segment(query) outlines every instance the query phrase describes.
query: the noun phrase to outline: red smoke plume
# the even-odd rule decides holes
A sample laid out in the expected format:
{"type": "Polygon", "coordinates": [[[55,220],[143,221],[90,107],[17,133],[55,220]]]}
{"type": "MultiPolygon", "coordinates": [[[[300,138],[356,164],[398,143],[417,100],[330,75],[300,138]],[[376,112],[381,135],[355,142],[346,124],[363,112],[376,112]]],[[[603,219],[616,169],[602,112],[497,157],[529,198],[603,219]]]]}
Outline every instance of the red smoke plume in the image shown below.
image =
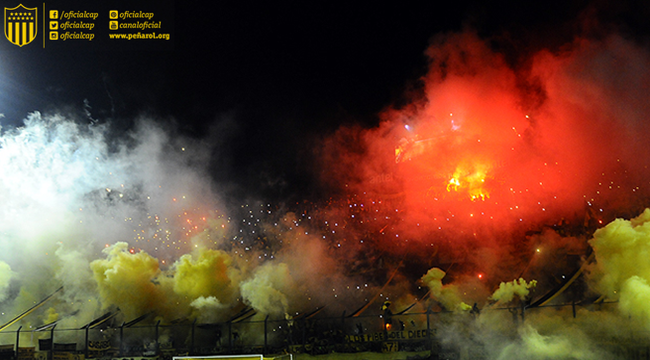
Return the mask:
{"type": "MultiPolygon", "coordinates": [[[[520,251],[529,252],[530,233],[552,227],[586,234],[602,223],[619,216],[632,216],[642,210],[650,193],[648,183],[648,147],[644,144],[649,132],[647,121],[650,77],[647,70],[650,63],[647,51],[617,36],[596,40],[579,38],[555,52],[544,50],[519,60],[516,69],[506,63],[504,55],[493,50],[472,32],[437,37],[426,52],[429,62],[429,72],[421,79],[423,86],[408,105],[383,110],[379,126],[371,129],[345,127],[325,141],[323,153],[324,182],[344,189],[353,206],[365,206],[365,216],[351,217],[346,211],[347,224],[362,228],[367,237],[376,239],[381,248],[421,257],[437,263],[469,262],[480,268],[511,264],[503,259],[517,257],[520,251]]],[[[524,268],[510,269],[515,275],[524,268]]]]}

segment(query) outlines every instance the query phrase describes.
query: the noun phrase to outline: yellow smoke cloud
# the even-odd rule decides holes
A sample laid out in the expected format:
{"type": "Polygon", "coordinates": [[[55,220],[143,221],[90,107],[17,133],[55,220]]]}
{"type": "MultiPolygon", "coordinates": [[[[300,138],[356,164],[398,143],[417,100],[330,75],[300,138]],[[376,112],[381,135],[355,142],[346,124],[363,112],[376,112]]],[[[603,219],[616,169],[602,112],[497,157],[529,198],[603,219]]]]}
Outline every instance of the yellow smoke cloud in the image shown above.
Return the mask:
{"type": "Polygon", "coordinates": [[[52,307],[49,307],[45,313],[45,316],[43,322],[45,324],[49,324],[59,320],[59,315],[56,310],[52,307]]]}
{"type": "Polygon", "coordinates": [[[597,263],[592,275],[597,290],[611,299],[619,301],[618,306],[622,313],[650,325],[650,263],[648,259],[650,255],[650,209],[646,209],[642,214],[631,220],[616,219],[603,228],[596,231],[593,238],[590,242],[595,252],[597,263]]]}
{"type": "Polygon", "coordinates": [[[113,307],[119,308],[127,321],[151,311],[166,320],[191,316],[198,318],[202,321],[219,321],[223,311],[229,310],[239,294],[240,268],[233,265],[233,258],[223,251],[200,248],[193,253],[184,255],[166,272],[161,271],[158,260],[144,251],[133,253],[129,252],[127,243],[120,242],[105,249],[106,258],[93,261],[90,265],[99,292],[102,308],[107,309],[113,307]]]}
{"type": "Polygon", "coordinates": [[[177,295],[193,309],[201,321],[219,321],[220,310],[228,310],[238,294],[238,284],[241,276],[239,268],[233,265],[233,260],[231,256],[223,251],[199,248],[194,254],[183,255],[175,264],[173,268],[173,291],[177,295]]]}
{"type": "Polygon", "coordinates": [[[118,306],[129,320],[158,308],[163,304],[164,295],[154,282],[160,274],[158,260],[154,258],[145,252],[140,252],[132,254],[128,251],[128,244],[124,242],[119,242],[103,250],[108,258],[92,261],[90,265],[95,280],[97,284],[102,303],[102,307],[106,309],[112,306],[118,306]]]}
{"type": "Polygon", "coordinates": [[[536,286],[537,282],[534,280],[527,282],[522,278],[518,280],[514,280],[510,282],[501,282],[498,289],[494,292],[490,299],[507,303],[513,300],[516,295],[520,300],[524,300],[530,293],[530,289],[536,286]]]}
{"type": "Polygon", "coordinates": [[[233,277],[237,275],[236,270],[231,268],[232,260],[228,254],[222,251],[205,249],[199,251],[194,257],[189,254],[184,255],[175,263],[174,290],[177,294],[189,297],[193,299],[212,296],[217,298],[220,302],[229,302],[236,290],[233,283],[233,277]]]}
{"type": "Polygon", "coordinates": [[[448,310],[467,310],[472,308],[461,301],[458,289],[455,285],[443,285],[442,280],[446,274],[444,271],[438,268],[432,268],[420,279],[431,291],[432,296],[437,300],[448,310]]]}

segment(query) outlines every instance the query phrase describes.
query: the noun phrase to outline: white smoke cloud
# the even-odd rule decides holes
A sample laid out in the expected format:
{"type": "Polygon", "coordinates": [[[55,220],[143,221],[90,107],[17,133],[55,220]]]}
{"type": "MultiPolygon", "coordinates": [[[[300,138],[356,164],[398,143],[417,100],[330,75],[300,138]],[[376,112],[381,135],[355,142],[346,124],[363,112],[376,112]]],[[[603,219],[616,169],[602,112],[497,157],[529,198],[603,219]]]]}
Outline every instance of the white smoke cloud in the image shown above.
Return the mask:
{"type": "Polygon", "coordinates": [[[249,241],[222,211],[205,169],[207,149],[200,143],[175,136],[150,120],[140,119],[134,129],[118,139],[110,138],[110,125],[84,125],[68,115],[32,113],[25,121],[24,126],[5,132],[0,141],[0,194],[5,204],[0,210],[0,253],[12,254],[0,260],[0,294],[4,294],[7,306],[3,320],[23,311],[62,285],[63,289],[50,303],[23,321],[31,324],[58,319],[63,327],[78,328],[108,311],[117,312],[120,320],[129,321],[149,312],[166,321],[191,318],[204,322],[225,321],[243,301],[260,313],[286,318],[292,308],[301,311],[305,302],[311,310],[324,303],[312,304],[305,298],[326,298],[321,293],[322,282],[314,281],[335,271],[334,263],[321,242],[301,229],[288,230],[296,220],[295,215],[287,215],[280,226],[260,223],[260,228],[267,232],[272,250],[239,251],[229,243],[236,233],[240,242],[249,241]]]}
{"type": "Polygon", "coordinates": [[[10,267],[6,262],[0,261],[0,302],[5,300],[8,295],[7,291],[9,287],[11,280],[14,274],[10,267]]]}
{"type": "Polygon", "coordinates": [[[289,306],[289,301],[286,293],[294,286],[287,264],[282,263],[275,265],[275,264],[268,263],[258,267],[252,278],[241,283],[241,293],[244,300],[256,309],[264,314],[279,316],[288,316],[289,306]]]}
{"type": "Polygon", "coordinates": [[[534,328],[530,326],[523,326],[520,331],[520,339],[510,343],[504,347],[496,359],[503,360],[517,358],[522,358],[534,360],[539,359],[600,359],[613,359],[614,357],[595,346],[591,339],[580,330],[575,328],[563,329],[556,334],[548,335],[542,335],[534,328]]]}
{"type": "Polygon", "coordinates": [[[5,312],[8,316],[26,308],[32,299],[42,298],[61,286],[65,288],[64,296],[72,306],[60,305],[89,322],[103,306],[96,301],[89,305],[88,299],[97,299],[97,285],[90,268],[91,261],[98,258],[106,246],[125,241],[115,256],[126,248],[149,250],[162,260],[170,259],[169,263],[192,246],[183,238],[189,238],[178,224],[185,220],[178,217],[188,210],[208,212],[219,207],[210,184],[192,157],[201,152],[202,145],[196,142],[182,146],[176,142],[184,142],[180,137],[170,138],[166,130],[144,118],[139,120],[134,130],[121,139],[109,139],[110,125],[83,125],[71,116],[35,113],[29,114],[22,127],[5,131],[0,140],[0,196],[4,205],[0,208],[0,253],[5,254],[0,263],[0,293],[5,299],[11,279],[21,289],[19,297],[13,296],[15,310],[5,312]]]}

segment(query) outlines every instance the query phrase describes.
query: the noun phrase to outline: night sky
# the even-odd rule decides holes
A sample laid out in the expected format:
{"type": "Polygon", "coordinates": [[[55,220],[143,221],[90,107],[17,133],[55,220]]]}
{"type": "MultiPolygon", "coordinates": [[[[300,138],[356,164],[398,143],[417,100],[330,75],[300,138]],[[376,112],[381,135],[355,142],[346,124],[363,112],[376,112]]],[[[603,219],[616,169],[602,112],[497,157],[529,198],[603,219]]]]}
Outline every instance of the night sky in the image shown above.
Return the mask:
{"type": "Polygon", "coordinates": [[[139,115],[153,117],[162,123],[173,124],[174,130],[189,137],[210,142],[213,150],[209,166],[213,179],[235,198],[260,197],[280,201],[327,196],[314,179],[312,156],[317,140],[333,132],[342,124],[372,127],[379,123],[378,112],[392,105],[399,107],[408,92],[417,91],[420,77],[427,72],[427,60],[424,53],[431,39],[440,34],[472,29],[504,55],[512,67],[526,67],[525,54],[544,48],[556,51],[578,34],[598,37],[600,29],[614,29],[640,43],[648,42],[650,6],[627,3],[612,5],[601,2],[527,2],[501,1],[489,4],[479,1],[462,1],[413,6],[402,3],[387,6],[320,3],[276,4],[260,5],[221,3],[204,8],[177,3],[165,5],[171,10],[173,44],[171,49],[100,49],[81,46],[42,49],[39,45],[18,48],[3,41],[0,56],[0,108],[3,130],[19,125],[28,112],[62,110],[78,114],[84,122],[86,100],[93,120],[111,123],[115,135],[128,130],[139,115]]]}

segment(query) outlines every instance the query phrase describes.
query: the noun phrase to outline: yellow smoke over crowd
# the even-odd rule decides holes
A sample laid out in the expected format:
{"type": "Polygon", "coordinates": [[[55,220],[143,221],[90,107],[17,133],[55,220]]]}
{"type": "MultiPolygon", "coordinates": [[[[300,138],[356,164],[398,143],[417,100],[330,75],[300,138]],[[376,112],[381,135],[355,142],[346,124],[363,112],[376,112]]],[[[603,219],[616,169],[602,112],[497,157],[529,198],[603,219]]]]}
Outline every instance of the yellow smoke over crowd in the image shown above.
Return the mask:
{"type": "Polygon", "coordinates": [[[120,242],[108,248],[106,259],[93,261],[90,265],[104,306],[109,306],[113,304],[121,304],[120,308],[130,318],[134,318],[164,304],[166,297],[154,283],[154,281],[160,273],[157,260],[143,251],[136,254],[131,254],[127,252],[128,243],[120,242]]]}
{"type": "MultiPolygon", "coordinates": [[[[286,212],[275,224],[261,223],[259,228],[265,228],[265,246],[246,251],[239,247],[210,246],[237,233],[237,228],[223,219],[207,219],[207,226],[187,240],[189,251],[166,263],[168,253],[137,249],[126,242],[118,241],[96,252],[76,236],[89,233],[77,230],[68,233],[69,238],[46,248],[48,263],[42,264],[43,273],[64,287],[63,292],[36,316],[26,318],[21,324],[36,326],[56,321],[65,326],[77,328],[106,312],[119,312],[120,321],[129,321],[147,313],[164,323],[185,319],[195,319],[202,323],[224,322],[241,308],[250,307],[262,318],[269,315],[283,320],[324,305],[340,304],[344,308],[356,304],[354,297],[339,290],[358,280],[351,274],[346,275],[316,230],[300,223],[300,216],[286,212]]],[[[602,297],[606,305],[580,304],[573,314],[567,307],[526,309],[524,304],[544,293],[531,291],[539,286],[536,278],[522,278],[502,283],[492,290],[477,277],[463,276],[447,281],[447,272],[437,267],[432,268],[419,279],[430,292],[430,299],[421,300],[409,292],[408,279],[398,276],[397,281],[381,288],[375,285],[365,288],[368,297],[380,292],[399,307],[418,301],[415,311],[423,311],[437,303],[442,311],[451,311],[452,321],[444,321],[436,325],[441,333],[448,329],[451,342],[466,341],[467,336],[484,345],[492,358],[504,359],[516,356],[535,359],[558,358],[600,359],[610,357],[611,349],[594,345],[601,341],[635,340],[648,329],[650,317],[650,267],[646,260],[650,250],[650,208],[632,220],[617,219],[596,231],[589,242],[595,254],[595,262],[589,265],[586,277],[578,281],[590,286],[585,295],[594,294],[602,297]],[[612,326],[599,326],[604,320],[612,326]]],[[[54,289],[28,282],[8,262],[0,264],[0,286],[13,314],[25,309],[54,289]]],[[[550,229],[533,237],[546,254],[564,248],[574,251],[581,248],[576,237],[564,237],[550,229]]],[[[21,262],[14,264],[22,273],[21,262]]],[[[558,303],[566,300],[560,295],[558,303]]]]}
{"type": "Polygon", "coordinates": [[[650,253],[650,209],[646,209],[642,214],[635,218],[629,220],[617,219],[595,232],[594,237],[590,242],[596,254],[596,261],[592,273],[592,279],[595,289],[609,300],[618,301],[618,308],[623,315],[628,316],[630,320],[642,324],[649,330],[650,318],[650,264],[647,260],[650,253]]]}

